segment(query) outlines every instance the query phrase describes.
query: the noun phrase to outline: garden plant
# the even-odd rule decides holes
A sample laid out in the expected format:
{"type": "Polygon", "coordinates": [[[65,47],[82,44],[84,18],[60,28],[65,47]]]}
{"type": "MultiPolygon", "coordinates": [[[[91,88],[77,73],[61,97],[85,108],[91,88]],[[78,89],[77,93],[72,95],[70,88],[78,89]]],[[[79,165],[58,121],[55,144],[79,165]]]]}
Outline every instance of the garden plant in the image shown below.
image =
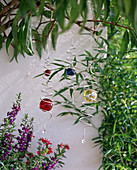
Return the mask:
{"type": "Polygon", "coordinates": [[[27,114],[24,115],[24,119],[22,121],[18,130],[16,126],[15,122],[19,112],[21,109],[21,94],[20,92],[18,96],[17,94],[17,99],[15,103],[14,103],[12,107],[12,111],[11,111],[7,113],[7,117],[3,119],[5,120],[0,125],[0,169],[3,170],[7,170],[11,169],[14,170],[18,169],[23,170],[50,170],[55,168],[56,167],[62,167],[64,163],[63,163],[62,159],[65,158],[65,153],[69,148],[69,146],[62,143],[57,145],[56,151],[53,151],[52,144],[48,139],[44,138],[40,138],[38,141],[37,152],[34,148],[35,153],[30,152],[31,145],[32,139],[33,138],[35,137],[33,133],[33,118],[29,119],[27,114]]]}
{"type": "MultiPolygon", "coordinates": [[[[94,56],[88,51],[86,51],[81,54],[75,55],[71,64],[68,61],[56,59],[53,63],[56,68],[49,78],[49,80],[57,74],[63,72],[60,81],[71,81],[71,78],[67,74],[66,70],[69,68],[75,68],[80,65],[82,69],[75,72],[75,78],[72,83],[55,92],[55,96],[59,95],[62,101],[56,101],[56,104],[60,104],[71,111],[61,112],[60,116],[68,115],[68,114],[76,116],[75,124],[81,121],[93,126],[92,117],[100,112],[103,116],[101,125],[98,129],[98,136],[94,139],[95,145],[99,145],[101,147],[103,154],[103,158],[101,168],[111,170],[137,170],[137,99],[136,95],[137,85],[137,59],[136,54],[137,48],[137,19],[136,15],[137,7],[137,2],[134,0],[93,0],[89,1],[85,0],[30,0],[12,0],[8,4],[6,0],[0,1],[0,49],[5,42],[7,53],[10,46],[13,47],[14,54],[11,60],[15,59],[17,62],[19,54],[25,57],[25,53],[32,56],[34,52],[33,48],[35,47],[41,59],[42,48],[46,49],[47,40],[49,36],[51,36],[53,48],[56,48],[57,39],[60,34],[70,29],[73,24],[80,26],[80,34],[83,34],[83,30],[86,30],[88,35],[93,37],[97,44],[96,53],[94,56]],[[83,104],[83,103],[78,107],[72,99],[75,92],[78,92],[80,96],[86,89],[94,89],[97,93],[97,97],[96,101],[83,104]],[[90,7],[94,12],[94,18],[88,18],[88,17],[90,7]],[[107,38],[103,38],[102,33],[105,26],[107,29],[107,38]],[[87,111],[90,107],[94,107],[96,109],[87,115],[87,111]],[[35,18],[39,19],[37,25],[34,25],[35,18]],[[93,27],[89,27],[87,23],[94,23],[93,27]],[[70,94],[70,100],[65,94],[70,94]],[[33,41],[35,42],[35,46],[33,45],[33,41]],[[83,81],[85,85],[81,85],[83,81]]],[[[38,154],[33,157],[33,154],[28,153],[27,163],[20,165],[20,159],[14,162],[19,166],[26,166],[30,167],[31,163],[34,167],[34,158],[39,159],[40,149],[38,154]]],[[[62,147],[63,153],[66,146],[59,145],[58,150],[62,147]]],[[[10,152],[6,153],[5,151],[0,154],[8,154],[10,157],[10,152]]],[[[6,124],[10,124],[9,120],[6,119],[6,124]]],[[[1,166],[4,167],[5,163],[1,162],[1,166]]],[[[40,139],[40,143],[46,139],[40,139]]],[[[8,129],[11,134],[11,130],[8,127],[8,129]]],[[[47,152],[47,148],[43,151],[47,152]]],[[[55,161],[47,159],[47,161],[55,161]]],[[[5,139],[6,136],[1,141],[5,139]]]]}

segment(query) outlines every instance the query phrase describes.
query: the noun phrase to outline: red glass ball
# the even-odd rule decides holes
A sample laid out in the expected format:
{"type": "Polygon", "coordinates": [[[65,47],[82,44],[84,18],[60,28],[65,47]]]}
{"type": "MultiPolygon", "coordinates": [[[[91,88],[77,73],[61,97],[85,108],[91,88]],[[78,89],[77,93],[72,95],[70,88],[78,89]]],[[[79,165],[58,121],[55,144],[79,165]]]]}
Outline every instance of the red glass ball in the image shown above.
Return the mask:
{"type": "Polygon", "coordinates": [[[44,111],[50,111],[52,109],[53,105],[52,101],[50,99],[46,98],[45,98],[41,100],[39,106],[40,109],[44,111]]]}
{"type": "Polygon", "coordinates": [[[51,72],[52,71],[48,69],[44,71],[45,76],[50,76],[51,72]]]}

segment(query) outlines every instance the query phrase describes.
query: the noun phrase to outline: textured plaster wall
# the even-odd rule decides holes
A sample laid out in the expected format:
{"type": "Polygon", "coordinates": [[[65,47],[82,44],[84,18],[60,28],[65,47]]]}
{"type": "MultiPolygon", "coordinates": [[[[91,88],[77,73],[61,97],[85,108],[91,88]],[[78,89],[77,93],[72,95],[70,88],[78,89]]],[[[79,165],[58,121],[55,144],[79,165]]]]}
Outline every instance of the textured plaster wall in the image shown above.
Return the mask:
{"type": "MultiPolygon", "coordinates": [[[[34,79],[33,77],[43,72],[45,63],[44,63],[47,53],[43,50],[43,56],[41,61],[36,53],[31,57],[27,55],[25,59],[21,56],[19,57],[19,61],[18,65],[15,61],[9,62],[12,55],[12,49],[10,49],[10,56],[8,56],[4,47],[0,52],[0,110],[1,116],[0,123],[5,116],[7,112],[10,108],[13,100],[15,102],[15,97],[18,92],[22,92],[22,109],[21,113],[17,116],[17,124],[19,125],[24,113],[28,113],[30,117],[34,117],[34,132],[35,138],[33,142],[31,150],[36,153],[37,139],[41,137],[45,137],[52,141],[55,145],[62,142],[70,145],[70,150],[66,153],[67,159],[64,160],[65,166],[61,169],[66,170],[97,170],[101,163],[102,156],[101,152],[98,147],[93,147],[94,143],[91,139],[97,136],[97,130],[91,127],[87,127],[85,136],[86,142],[82,145],[83,131],[85,126],[82,122],[74,126],[75,117],[68,116],[60,118],[61,117],[56,117],[60,112],[64,110],[62,107],[58,106],[53,107],[52,112],[53,116],[47,124],[46,133],[42,134],[43,125],[49,117],[49,114],[41,111],[38,107],[40,99],[43,95],[41,91],[43,88],[42,84],[43,80],[41,77],[34,79]]],[[[49,40],[48,45],[48,53],[50,57],[50,62],[56,58],[61,59],[66,59],[67,56],[70,56],[65,52],[70,49],[72,43],[77,47],[73,52],[77,55],[84,53],[84,50],[87,50],[94,54],[93,48],[97,46],[96,45],[92,37],[88,35],[84,35],[80,36],[78,33],[78,26],[74,26],[70,31],[59,36],[56,51],[53,51],[51,47],[51,40],[49,40]]],[[[56,89],[60,89],[60,86],[64,86],[64,83],[58,84],[58,80],[60,75],[54,77],[51,84],[56,89]]],[[[97,126],[100,124],[101,116],[97,116],[93,119],[95,125],[97,126]]],[[[75,101],[79,101],[79,96],[75,93],[75,101]]]]}

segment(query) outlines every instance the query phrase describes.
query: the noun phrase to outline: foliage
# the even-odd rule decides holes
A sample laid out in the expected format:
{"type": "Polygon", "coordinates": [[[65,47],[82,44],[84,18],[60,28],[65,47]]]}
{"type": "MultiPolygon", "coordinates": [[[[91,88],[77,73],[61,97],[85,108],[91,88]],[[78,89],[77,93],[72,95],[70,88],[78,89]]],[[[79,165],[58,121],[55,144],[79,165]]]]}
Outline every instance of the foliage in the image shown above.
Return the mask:
{"type": "Polygon", "coordinates": [[[0,169],[8,170],[9,169],[15,169],[30,170],[28,169],[35,170],[42,169],[49,170],[53,169],[56,167],[62,167],[63,163],[64,164],[61,159],[66,156],[64,154],[69,147],[68,145],[58,144],[55,152],[53,152],[52,147],[51,148],[52,143],[46,139],[42,138],[39,139],[38,144],[37,150],[37,154],[34,155],[34,154],[28,151],[28,150],[31,146],[31,142],[33,135],[33,119],[32,117],[29,121],[28,114],[25,114],[25,116],[20,126],[20,129],[18,129],[18,135],[15,134],[16,131],[15,124],[16,117],[21,109],[20,105],[21,99],[21,94],[19,94],[15,104],[13,104],[12,111],[7,113],[7,118],[4,118],[4,122],[0,125],[0,169]],[[53,153],[53,156],[51,156],[51,153],[53,153]]]}
{"type": "MultiPolygon", "coordinates": [[[[69,114],[77,116],[74,125],[80,121],[84,122],[87,124],[96,128],[93,121],[92,122],[92,117],[100,112],[103,114],[103,119],[101,125],[98,130],[99,136],[93,139],[96,145],[98,145],[102,148],[103,152],[103,161],[101,167],[105,169],[111,169],[122,170],[120,169],[136,170],[137,164],[137,159],[136,161],[137,153],[137,128],[137,99],[136,95],[137,87],[137,83],[136,79],[137,75],[137,64],[136,55],[134,50],[131,51],[131,45],[126,46],[124,53],[121,52],[122,34],[125,34],[125,30],[122,29],[118,30],[116,35],[112,37],[109,41],[101,37],[101,41],[96,40],[99,46],[96,50],[98,52],[94,57],[90,52],[86,51],[83,55],[73,57],[72,64],[67,61],[55,59],[53,65],[57,67],[50,77],[49,80],[54,76],[60,72],[64,71],[59,81],[69,81],[68,85],[55,92],[55,96],[57,95],[62,98],[61,102],[57,101],[56,100],[56,104],[60,104],[67,109],[66,111],[59,114],[59,116],[64,116],[69,114]],[[81,97],[86,89],[93,89],[97,91],[98,95],[97,101],[81,103],[78,107],[73,96],[76,91],[81,97]],[[74,79],[66,74],[66,69],[71,67],[76,69],[76,74],[74,79]],[[107,51],[103,50],[106,43],[107,45],[107,51]],[[92,112],[88,113],[92,107],[95,109],[92,112]]],[[[112,33],[110,27],[108,33],[108,38],[112,33]]]]}
{"type": "Polygon", "coordinates": [[[40,58],[42,53],[42,49],[46,47],[48,37],[51,36],[52,41],[52,45],[55,50],[56,44],[59,34],[70,29],[73,24],[75,24],[81,27],[80,32],[84,29],[90,31],[96,35],[100,35],[102,33],[97,29],[100,23],[101,23],[105,26],[111,25],[113,30],[114,35],[116,33],[117,27],[122,27],[129,31],[124,33],[123,40],[123,50],[129,43],[128,39],[131,39],[132,46],[137,46],[137,38],[136,31],[137,33],[136,19],[137,3],[133,0],[129,1],[125,0],[91,0],[91,3],[89,4],[90,1],[86,0],[31,0],[11,0],[8,4],[6,0],[2,0],[0,3],[0,50],[3,46],[3,43],[6,43],[7,54],[11,45],[13,47],[14,53],[11,62],[14,58],[18,62],[18,55],[20,54],[25,57],[25,54],[30,55],[34,55],[34,46],[40,58]],[[89,12],[89,8],[92,8],[94,11],[94,18],[87,18],[89,12]],[[127,17],[128,22],[122,24],[122,19],[121,14],[127,17]],[[93,28],[88,27],[87,24],[89,22],[93,22],[94,24],[93,28]],[[38,22],[35,25],[35,20],[38,22]],[[78,20],[79,17],[82,20],[78,20]],[[35,45],[32,43],[35,42],[35,45]]]}

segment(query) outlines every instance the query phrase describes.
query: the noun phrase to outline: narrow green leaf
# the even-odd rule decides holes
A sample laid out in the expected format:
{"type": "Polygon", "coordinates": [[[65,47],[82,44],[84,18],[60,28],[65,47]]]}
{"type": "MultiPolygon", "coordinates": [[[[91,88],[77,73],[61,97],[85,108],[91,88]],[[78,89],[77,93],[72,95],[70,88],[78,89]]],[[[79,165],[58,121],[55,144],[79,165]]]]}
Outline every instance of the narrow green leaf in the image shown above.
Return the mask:
{"type": "Polygon", "coordinates": [[[68,105],[62,105],[63,107],[68,108],[74,108],[72,106],[68,105]]]}
{"type": "Polygon", "coordinates": [[[97,11],[96,15],[96,19],[99,18],[102,10],[102,4],[101,0],[96,0],[97,8],[97,9],[96,13],[97,11]]]}
{"type": "Polygon", "coordinates": [[[53,95],[56,96],[66,91],[67,89],[68,91],[68,87],[66,87],[62,89],[55,93],[57,94],[53,95]]]}
{"type": "Polygon", "coordinates": [[[11,58],[10,63],[15,57],[15,59],[18,64],[18,60],[17,57],[19,53],[18,49],[15,44],[16,43],[12,43],[14,44],[14,53],[12,59],[11,58]]]}
{"type": "Polygon", "coordinates": [[[131,47],[133,48],[135,45],[137,48],[137,37],[136,33],[132,30],[130,30],[131,38],[131,47]]]}
{"type": "Polygon", "coordinates": [[[53,72],[49,78],[50,81],[56,74],[64,69],[65,68],[59,68],[57,71],[53,72]]]}
{"type": "Polygon", "coordinates": [[[110,22],[114,22],[115,14],[115,12],[114,7],[111,7],[109,20],[110,22]]]}
{"type": "Polygon", "coordinates": [[[65,68],[67,66],[57,63],[50,63],[57,66],[59,66],[65,68]]]}
{"type": "Polygon", "coordinates": [[[123,36],[123,38],[121,46],[121,50],[120,53],[121,51],[121,56],[123,56],[126,52],[128,47],[129,39],[129,34],[127,30],[126,30],[123,36]]]}
{"type": "Polygon", "coordinates": [[[82,117],[80,115],[79,119],[78,117],[74,123],[74,125],[78,123],[82,117]]]}
{"type": "Polygon", "coordinates": [[[47,40],[51,31],[54,24],[54,22],[51,22],[47,24],[43,30],[42,35],[42,40],[44,49],[45,49],[47,42],[47,40]]]}
{"type": "Polygon", "coordinates": [[[41,2],[39,8],[39,14],[40,16],[43,12],[45,4],[45,0],[41,0],[41,2]]]}
{"type": "Polygon", "coordinates": [[[17,46],[19,51],[23,56],[25,58],[24,52],[26,49],[26,42],[24,29],[25,23],[25,19],[24,19],[20,22],[19,26],[18,37],[18,46],[17,46]]]}
{"type": "Polygon", "coordinates": [[[72,99],[73,91],[74,91],[71,87],[70,90],[70,95],[72,99]]]}
{"type": "Polygon", "coordinates": [[[43,73],[40,74],[34,77],[35,78],[39,77],[45,74],[43,73]]]}
{"type": "Polygon", "coordinates": [[[63,112],[59,114],[57,115],[59,116],[64,116],[69,114],[69,112],[63,112]]]}
{"type": "Polygon", "coordinates": [[[56,49],[56,45],[58,36],[58,25],[56,24],[51,33],[52,43],[52,44],[54,51],[56,49]]]}
{"type": "Polygon", "coordinates": [[[68,62],[63,60],[55,59],[55,61],[63,62],[69,64],[71,63],[68,62]]]}
{"type": "Polygon", "coordinates": [[[29,52],[33,54],[33,50],[32,39],[32,33],[31,20],[31,16],[29,16],[26,23],[25,27],[26,41],[26,46],[27,50],[31,51],[29,52]]]}
{"type": "Polygon", "coordinates": [[[130,156],[132,152],[131,149],[131,143],[128,144],[128,150],[130,156]]]}
{"type": "Polygon", "coordinates": [[[35,15],[37,14],[37,4],[36,6],[37,0],[26,0],[28,1],[24,0],[20,0],[19,7],[19,8],[21,12],[22,16],[26,15],[27,12],[31,10],[31,12],[32,10],[35,15]]]}
{"type": "Polygon", "coordinates": [[[102,37],[100,37],[106,44],[107,45],[109,46],[109,41],[106,39],[102,37]]]}
{"type": "Polygon", "coordinates": [[[18,10],[16,15],[13,21],[12,26],[12,35],[16,45],[18,44],[18,35],[17,37],[18,29],[18,23],[20,19],[21,15],[20,10],[18,10]]]}
{"type": "Polygon", "coordinates": [[[116,129],[116,125],[117,121],[114,122],[113,131],[113,135],[115,133],[116,129]]]}
{"type": "Polygon", "coordinates": [[[76,82],[78,86],[79,84],[79,74],[76,74],[76,82]]]}
{"type": "Polygon", "coordinates": [[[84,80],[84,78],[82,74],[80,72],[79,75],[82,81],[84,80]]]}
{"type": "Polygon", "coordinates": [[[110,1],[108,0],[104,0],[104,21],[108,18],[110,11],[110,1]]]}
{"type": "Polygon", "coordinates": [[[38,31],[37,30],[33,30],[33,34],[35,38],[36,50],[37,51],[40,58],[42,57],[42,53],[41,55],[42,51],[42,38],[40,36],[38,31]]]}
{"type": "Polygon", "coordinates": [[[64,29],[67,30],[71,27],[74,22],[78,17],[80,12],[80,7],[78,3],[77,4],[77,0],[72,0],[70,1],[71,5],[70,17],[69,22],[66,28],[64,29]]]}
{"type": "Polygon", "coordinates": [[[59,1],[61,0],[55,0],[56,2],[56,6],[55,15],[57,19],[57,23],[58,22],[61,29],[65,28],[64,27],[65,16],[65,12],[67,9],[68,1],[64,0],[59,1]]]}

